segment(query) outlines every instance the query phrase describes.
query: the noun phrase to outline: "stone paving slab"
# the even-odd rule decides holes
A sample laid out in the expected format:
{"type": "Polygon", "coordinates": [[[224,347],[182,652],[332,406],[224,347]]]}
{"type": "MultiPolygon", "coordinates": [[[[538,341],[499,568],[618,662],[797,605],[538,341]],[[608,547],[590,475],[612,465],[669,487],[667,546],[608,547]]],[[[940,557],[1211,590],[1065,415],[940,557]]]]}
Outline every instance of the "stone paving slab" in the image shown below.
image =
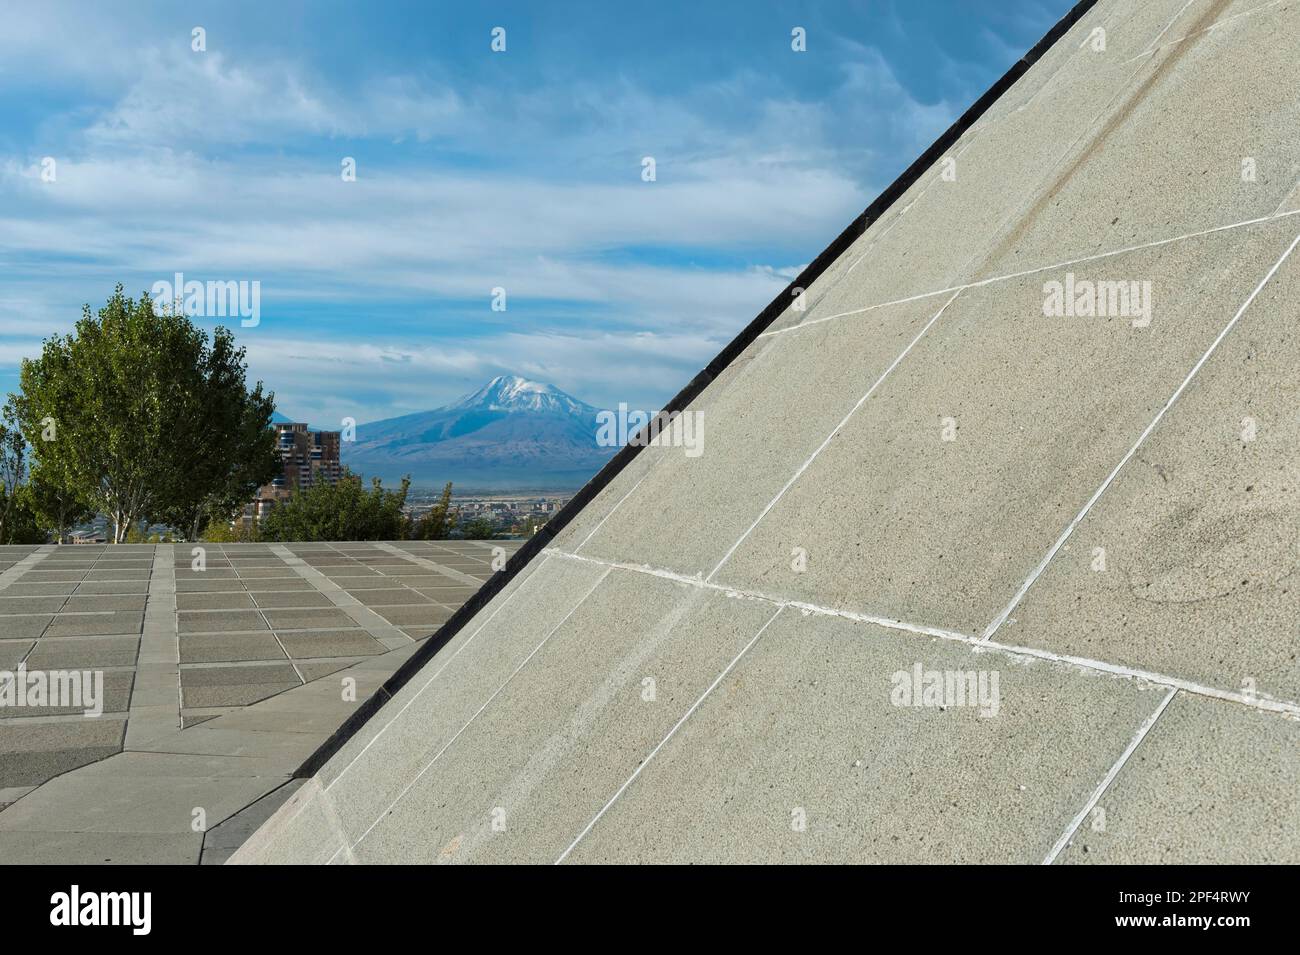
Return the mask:
{"type": "Polygon", "coordinates": [[[347,630],[326,630],[299,632],[277,632],[276,637],[285,652],[293,659],[304,659],[337,656],[359,656],[383,653],[386,648],[362,629],[347,630]]]}
{"type": "Polygon", "coordinates": [[[86,581],[77,586],[75,593],[77,596],[90,595],[133,595],[148,594],[148,580],[105,580],[103,581],[86,581]]]}
{"type": "Polygon", "coordinates": [[[1039,863],[1145,720],[1166,695],[1162,688],[1047,663],[1028,663],[943,640],[891,632],[868,624],[786,610],[573,851],[568,862],[734,862],[1039,863]],[[997,710],[975,705],[898,705],[897,687],[911,681],[918,663],[926,671],[999,673],[997,710]]]}
{"type": "Polygon", "coordinates": [[[76,583],[31,583],[24,581],[11,584],[0,593],[7,599],[22,596],[70,595],[78,588],[76,583]]]}
{"type": "Polygon", "coordinates": [[[119,719],[80,719],[72,722],[34,722],[19,720],[0,723],[0,787],[35,786],[54,776],[106,757],[120,750],[126,722],[119,719]]]}
{"type": "MultiPolygon", "coordinates": [[[[243,610],[254,610],[258,607],[251,595],[240,591],[223,591],[194,593],[178,591],[176,600],[178,611],[243,610]]],[[[192,619],[200,621],[205,618],[197,617],[192,619]]]]}
{"type": "Polygon", "coordinates": [[[189,634],[180,635],[180,663],[199,663],[280,660],[285,660],[284,648],[272,632],[257,633],[189,634]]]}
{"type": "Polygon", "coordinates": [[[13,639],[41,636],[54,618],[54,614],[23,614],[19,615],[11,615],[0,618],[0,638],[13,639]]]}
{"type": "Polygon", "coordinates": [[[1300,721],[1226,702],[1180,693],[1143,741],[1098,804],[1057,861],[1066,864],[1293,864],[1300,855],[1300,735],[1300,721]]]}
{"type": "MultiPolygon", "coordinates": [[[[94,671],[102,674],[101,694],[98,710],[101,714],[126,714],[131,697],[135,674],[132,669],[106,670],[100,668],[94,671]]],[[[0,709],[0,715],[11,721],[21,721],[40,717],[81,715],[91,708],[89,699],[83,697],[76,705],[30,705],[0,709]]],[[[75,665],[58,665],[59,670],[77,670],[80,678],[78,682],[84,685],[86,672],[94,669],[88,664],[75,665]]],[[[89,722],[96,718],[88,718],[84,721],[89,722]]]]}
{"type": "Polygon", "coordinates": [[[255,610],[215,610],[193,611],[179,610],[178,615],[178,632],[183,635],[193,633],[213,633],[227,631],[246,631],[267,630],[271,628],[261,613],[255,610]]]}
{"type": "Polygon", "coordinates": [[[174,865],[193,864],[201,851],[203,834],[65,831],[57,830],[28,830],[0,831],[0,864],[51,865],[98,865],[117,864],[146,865],[174,865]]]}
{"type": "Polygon", "coordinates": [[[98,613],[60,613],[44,632],[45,637],[135,634],[141,633],[144,616],[142,612],[114,612],[98,613]]]}
{"type": "Polygon", "coordinates": [[[42,639],[26,660],[28,668],[49,669],[69,668],[84,669],[109,666],[133,666],[138,658],[139,641],[135,636],[109,637],[99,638],[76,638],[42,639]]]}
{"type": "Polygon", "coordinates": [[[1300,702],[1300,644],[1295,631],[1300,614],[1300,538],[1296,533],[1298,479],[1295,448],[1300,447],[1300,385],[1293,372],[1300,364],[1300,339],[1294,323],[1295,302],[1300,299],[1300,260],[1292,258],[1284,265],[1153,434],[1080,525],[1004,626],[1001,638],[1058,652],[1173,674],[1207,686],[1300,702]],[[1070,628],[1055,625],[1068,614],[1070,628]]]}
{"type": "Polygon", "coordinates": [[[5,639],[0,644],[0,668],[10,670],[17,667],[27,656],[30,651],[35,645],[35,641],[30,639],[5,639]]]}
{"type": "Polygon", "coordinates": [[[253,595],[253,599],[257,607],[261,609],[290,608],[306,609],[327,607],[331,605],[324,595],[310,590],[292,590],[288,591],[259,592],[253,595]]]}
{"type": "Polygon", "coordinates": [[[227,706],[244,706],[302,683],[295,669],[287,663],[262,665],[248,664],[225,667],[183,668],[180,675],[182,707],[227,706]]]}
{"type": "Polygon", "coordinates": [[[335,629],[355,626],[355,622],[341,610],[332,607],[328,609],[268,610],[263,612],[267,622],[273,629],[300,630],[335,629]]]}
{"type": "Polygon", "coordinates": [[[121,775],[112,777],[112,786],[103,775],[68,773],[43,785],[41,800],[22,799],[0,814],[0,832],[56,829],[58,819],[75,819],[76,831],[181,834],[193,831],[194,809],[202,809],[212,820],[223,820],[266,793],[268,787],[282,781],[275,777],[214,776],[208,777],[187,775],[136,777],[121,775]]]}
{"type": "Polygon", "coordinates": [[[69,597],[61,609],[65,613],[117,611],[135,611],[144,612],[147,598],[145,594],[133,595],[88,595],[77,594],[69,597]]]}
{"type": "MultiPolygon", "coordinates": [[[[64,596],[0,596],[0,615],[25,614],[37,614],[54,613],[60,610],[68,600],[64,596]]],[[[3,590],[0,594],[8,592],[3,590]]]]}

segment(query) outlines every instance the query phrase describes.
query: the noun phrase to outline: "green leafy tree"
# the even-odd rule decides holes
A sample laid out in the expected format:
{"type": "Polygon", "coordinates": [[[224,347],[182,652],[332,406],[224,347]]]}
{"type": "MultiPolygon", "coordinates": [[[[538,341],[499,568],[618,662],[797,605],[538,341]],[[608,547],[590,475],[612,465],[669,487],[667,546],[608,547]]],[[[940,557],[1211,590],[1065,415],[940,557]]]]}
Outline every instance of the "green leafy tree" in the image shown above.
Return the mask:
{"type": "Polygon", "coordinates": [[[336,484],[319,483],[296,493],[286,501],[277,504],[260,523],[259,534],[263,541],[285,541],[397,540],[404,537],[409,523],[403,511],[410,483],[409,476],[403,478],[399,490],[385,490],[379,478],[373,478],[368,490],[359,475],[346,471],[336,484]]]}
{"type": "Polygon", "coordinates": [[[47,477],[44,468],[38,466],[32,470],[29,481],[23,489],[26,501],[35,518],[43,528],[47,528],[52,532],[57,543],[62,544],[72,526],[92,518],[95,512],[75,493],[67,490],[59,483],[47,477]]]}
{"type": "Polygon", "coordinates": [[[461,535],[467,540],[490,540],[494,538],[496,533],[496,527],[494,522],[485,516],[478,516],[463,524],[460,528],[461,535]]]}
{"type": "Polygon", "coordinates": [[[439,500],[430,510],[412,524],[410,537],[417,540],[438,540],[447,539],[456,525],[459,515],[451,509],[452,482],[446,482],[439,500]]]}
{"type": "Polygon", "coordinates": [[[274,439],[269,427],[274,395],[263,394],[260,382],[251,393],[246,390],[244,354],[227,330],[218,326],[211,340],[184,315],[155,308],[150,298],[129,299],[119,285],[104,307],[94,315],[87,304],[72,334],[47,339],[39,358],[23,361],[20,373],[21,394],[13,398],[21,428],[49,479],[113,520],[115,542],[122,542],[138,520],[149,519],[180,525],[192,534],[206,514],[234,507],[275,473],[274,439]]]}
{"type": "Polygon", "coordinates": [[[8,512],[4,529],[0,533],[0,544],[43,544],[48,542],[49,534],[43,523],[34,512],[26,494],[27,487],[23,485],[16,495],[11,496],[0,488],[0,508],[8,512]]]}
{"type": "Polygon", "coordinates": [[[260,540],[259,528],[255,523],[245,524],[239,520],[233,522],[214,519],[208,523],[202,534],[202,540],[214,543],[246,543],[260,540]]]}
{"type": "Polygon", "coordinates": [[[11,405],[6,407],[0,422],[0,542],[9,542],[12,535],[12,522],[19,517],[17,511],[21,508],[20,493],[27,475],[28,463],[27,446],[15,419],[15,410],[11,405]]]}
{"type": "Polygon", "coordinates": [[[208,384],[201,397],[199,433],[177,473],[180,478],[171,491],[168,505],[156,514],[156,519],[179,529],[194,541],[209,521],[228,523],[259,490],[282,472],[275,433],[269,425],[274,408],[273,395],[263,393],[260,381],[250,393],[245,386],[245,349],[235,347],[233,336],[225,328],[216,328],[211,347],[206,353],[202,373],[208,384]]]}

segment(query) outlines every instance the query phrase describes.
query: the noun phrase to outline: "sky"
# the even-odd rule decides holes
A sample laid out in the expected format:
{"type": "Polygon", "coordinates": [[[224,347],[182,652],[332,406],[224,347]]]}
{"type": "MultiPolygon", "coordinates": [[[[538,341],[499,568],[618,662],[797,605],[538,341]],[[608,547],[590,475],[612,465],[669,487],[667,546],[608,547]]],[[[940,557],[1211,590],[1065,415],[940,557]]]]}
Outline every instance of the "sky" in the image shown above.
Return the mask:
{"type": "Polygon", "coordinates": [[[180,272],[190,281],[260,283],[258,322],[196,314],[197,324],[231,326],[247,352],[250,375],[275,392],[281,413],[326,427],[348,416],[361,423],[438,407],[506,372],[548,382],[595,406],[658,409],[1065,12],[1073,0],[867,0],[860,2],[453,3],[417,2],[0,2],[0,392],[15,391],[20,360],[38,354],[42,338],[71,331],[84,303],[99,308],[120,282],[135,296],[180,272]],[[805,30],[806,50],[791,49],[794,28],[805,30]],[[494,29],[504,29],[504,50],[492,50],[494,29]]]}

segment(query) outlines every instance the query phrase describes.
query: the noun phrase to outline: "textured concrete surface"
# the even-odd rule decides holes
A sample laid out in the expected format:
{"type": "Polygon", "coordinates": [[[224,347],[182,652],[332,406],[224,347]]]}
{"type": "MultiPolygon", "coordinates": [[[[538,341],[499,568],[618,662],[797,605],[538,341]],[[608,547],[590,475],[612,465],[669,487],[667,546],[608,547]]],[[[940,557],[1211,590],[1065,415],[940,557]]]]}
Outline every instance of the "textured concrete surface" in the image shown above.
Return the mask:
{"type": "Polygon", "coordinates": [[[681,449],[659,449],[664,458],[647,476],[636,492],[637,506],[621,506],[586,542],[581,553],[614,561],[632,561],[694,573],[708,573],[736,539],[867,390],[931,319],[941,304],[927,301],[880,309],[852,322],[824,323],[805,330],[807,341],[768,340],[705,413],[705,453],[692,458],[681,449]],[[841,359],[829,364],[823,359],[827,352],[841,359]],[[696,529],[690,534],[681,533],[683,524],[696,529]]]}
{"type": "Polygon", "coordinates": [[[1300,538],[1295,531],[1300,478],[1295,450],[1300,446],[1300,384],[1293,371],[1300,366],[1300,334],[1295,325],[1295,304],[1300,298],[1300,259],[1292,257],[1280,270],[1133,461],[1115,481],[1016,610],[1002,637],[1059,652],[1168,673],[1205,685],[1300,701],[1300,538]]]}
{"type": "Polygon", "coordinates": [[[1003,654],[979,653],[954,642],[892,632],[867,624],[785,610],[749,653],[570,855],[571,862],[748,862],[1037,863],[1059,835],[1061,822],[1081,805],[1164,695],[1157,687],[1044,662],[1025,663],[1003,654]],[[895,706],[891,675],[919,664],[926,670],[980,670],[999,673],[997,715],[983,716],[979,707],[895,706]]]}
{"type": "Polygon", "coordinates": [[[231,856],[231,862],[563,861],[1300,862],[1296,593],[1298,492],[1294,304],[1298,290],[1300,67],[1289,40],[1300,32],[1300,0],[1101,0],[805,292],[687,410],[706,412],[703,455],[663,446],[639,455],[526,569],[231,856]],[[1120,310],[1119,285],[1104,285],[1100,313],[1052,312],[1052,295],[1123,281],[1139,311],[1120,310]],[[996,713],[954,692],[998,675],[996,713]],[[637,673],[673,690],[643,703],[637,673]]]}
{"type": "MultiPolygon", "coordinates": [[[[738,602],[665,580],[648,584],[627,573],[607,576],[504,689],[493,705],[472,722],[367,833],[354,840],[350,851],[356,860],[550,863],[710,683],[774,612],[759,601],[738,602]]],[[[354,817],[334,800],[346,830],[351,834],[354,817]]]]}
{"type": "MultiPolygon", "coordinates": [[[[1073,267],[1077,282],[1125,278],[1152,282],[1151,326],[1135,329],[1130,318],[1044,317],[1043,282],[1063,277],[1058,270],[969,290],[958,296],[914,349],[747,537],[716,576],[717,582],[979,634],[1013,594],[1074,514],[1083,506],[1295,236],[1298,226],[1286,221],[1205,236],[1073,267]],[[808,551],[807,571],[794,573],[789,555],[796,546],[808,551]],[[852,510],[829,505],[852,487],[852,510]],[[951,440],[945,440],[945,419],[951,420],[951,440]]],[[[797,349],[822,328],[861,321],[856,317],[780,335],[781,345],[797,349]]]]}
{"type": "Polygon", "coordinates": [[[54,776],[106,757],[120,750],[125,726],[121,718],[82,719],[66,722],[51,722],[13,721],[0,724],[0,771],[6,787],[20,787],[35,786],[54,776]]]}
{"type": "Polygon", "coordinates": [[[1173,29],[1191,33],[1184,41],[1165,45],[1146,57],[1096,125],[1052,172],[1049,182],[1015,218],[1015,227],[1004,234],[977,271],[980,277],[1001,274],[1041,262],[1060,261],[1165,238],[1171,225],[1181,234],[1271,215],[1294,185],[1295,139],[1300,136],[1300,104],[1290,92],[1295,65],[1290,44],[1277,39],[1300,33],[1300,3],[1281,3],[1208,31],[1203,29],[1223,17],[1229,2],[1198,2],[1173,29]],[[1241,175],[1243,158],[1255,160],[1257,178],[1247,181],[1241,175]]]}
{"type": "Polygon", "coordinates": [[[487,621],[481,631],[464,631],[435,658],[439,661],[426,678],[422,673],[401,690],[390,706],[406,718],[416,720],[426,729],[419,737],[383,729],[383,724],[372,722],[340,752],[338,764],[348,766],[348,772],[335,775],[332,769],[320,775],[337,807],[336,812],[352,836],[359,837],[381,811],[396,801],[409,781],[430,765],[476,716],[483,702],[505,687],[508,695],[524,682],[512,683],[512,675],[522,666],[526,667],[537,649],[566,618],[578,597],[593,591],[605,570],[558,561],[544,564],[513,592],[497,597],[504,612],[487,621]],[[514,605],[527,609],[524,618],[506,614],[514,605]]]}
{"type": "Polygon", "coordinates": [[[1101,801],[1059,859],[1064,863],[1139,864],[1154,865],[1210,863],[1255,864],[1293,864],[1300,856],[1300,804],[1295,797],[1300,788],[1300,723],[1226,702],[1179,694],[1101,801]]]}

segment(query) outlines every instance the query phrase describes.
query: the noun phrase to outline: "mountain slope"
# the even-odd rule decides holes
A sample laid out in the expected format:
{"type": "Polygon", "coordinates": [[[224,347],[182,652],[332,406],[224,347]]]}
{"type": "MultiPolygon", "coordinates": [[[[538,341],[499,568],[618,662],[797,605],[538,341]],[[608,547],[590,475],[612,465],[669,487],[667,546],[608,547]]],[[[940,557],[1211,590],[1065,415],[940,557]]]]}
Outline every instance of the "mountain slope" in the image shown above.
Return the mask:
{"type": "Polygon", "coordinates": [[[477,391],[444,407],[357,426],[356,442],[343,444],[343,463],[362,474],[396,480],[408,473],[416,485],[435,485],[450,480],[463,489],[504,490],[517,489],[574,490],[592,476],[617,449],[596,446],[597,410],[549,384],[529,381],[517,376],[499,376],[477,391]]]}

